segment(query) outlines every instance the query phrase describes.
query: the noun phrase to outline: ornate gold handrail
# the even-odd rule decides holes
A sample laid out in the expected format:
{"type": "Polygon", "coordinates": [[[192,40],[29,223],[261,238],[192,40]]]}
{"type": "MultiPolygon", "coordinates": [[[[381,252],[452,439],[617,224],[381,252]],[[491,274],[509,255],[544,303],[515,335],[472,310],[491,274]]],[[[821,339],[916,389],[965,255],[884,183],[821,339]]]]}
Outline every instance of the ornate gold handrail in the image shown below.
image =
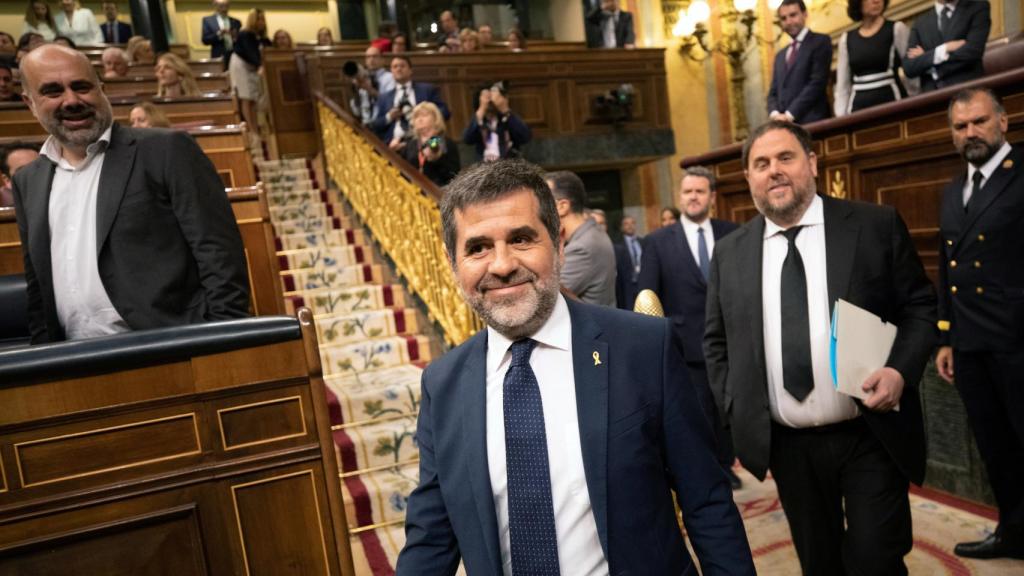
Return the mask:
{"type": "Polygon", "coordinates": [[[443,244],[438,200],[441,192],[434,185],[370,134],[332,100],[316,91],[318,116],[328,174],[367,226],[382,249],[393,261],[398,272],[406,281],[409,289],[420,297],[426,306],[431,320],[439,324],[449,344],[459,344],[481,329],[483,324],[462,299],[457,289],[443,244]]]}

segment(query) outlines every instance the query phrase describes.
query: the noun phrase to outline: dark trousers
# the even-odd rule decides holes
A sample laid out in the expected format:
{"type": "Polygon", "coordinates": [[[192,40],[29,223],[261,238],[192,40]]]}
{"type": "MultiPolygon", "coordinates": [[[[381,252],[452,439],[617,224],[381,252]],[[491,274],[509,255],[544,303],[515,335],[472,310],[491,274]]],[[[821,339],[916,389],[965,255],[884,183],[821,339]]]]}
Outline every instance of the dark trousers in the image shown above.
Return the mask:
{"type": "Polygon", "coordinates": [[[1024,351],[1006,352],[966,352],[954,351],[954,365],[956,386],[962,399],[1000,511],[1000,529],[1024,544],[1024,351]]]}
{"type": "Polygon", "coordinates": [[[692,383],[697,393],[703,409],[715,436],[716,444],[716,456],[723,469],[731,469],[735,459],[735,455],[730,430],[725,423],[724,419],[720,417],[720,411],[717,406],[709,384],[705,363],[687,363],[688,372],[692,383]]]}
{"type": "Polygon", "coordinates": [[[909,483],[861,417],[842,423],[807,429],[796,429],[773,424],[772,429],[770,466],[791,531],[804,576],[907,575],[903,558],[912,548],[912,531],[908,492],[909,483]]]}

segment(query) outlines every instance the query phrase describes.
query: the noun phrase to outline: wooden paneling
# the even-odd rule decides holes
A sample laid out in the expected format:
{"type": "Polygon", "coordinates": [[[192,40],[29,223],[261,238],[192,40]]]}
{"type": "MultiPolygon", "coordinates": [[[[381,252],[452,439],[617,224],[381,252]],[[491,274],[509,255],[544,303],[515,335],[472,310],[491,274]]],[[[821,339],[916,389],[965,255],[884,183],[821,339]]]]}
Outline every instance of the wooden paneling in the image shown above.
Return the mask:
{"type": "MultiPolygon", "coordinates": [[[[150,75],[136,77],[109,79],[103,80],[103,89],[110,97],[126,95],[153,96],[157,93],[158,86],[156,78],[150,75]]],[[[227,74],[221,72],[200,74],[196,76],[197,85],[202,93],[222,93],[230,91],[230,82],[227,74]]]]}

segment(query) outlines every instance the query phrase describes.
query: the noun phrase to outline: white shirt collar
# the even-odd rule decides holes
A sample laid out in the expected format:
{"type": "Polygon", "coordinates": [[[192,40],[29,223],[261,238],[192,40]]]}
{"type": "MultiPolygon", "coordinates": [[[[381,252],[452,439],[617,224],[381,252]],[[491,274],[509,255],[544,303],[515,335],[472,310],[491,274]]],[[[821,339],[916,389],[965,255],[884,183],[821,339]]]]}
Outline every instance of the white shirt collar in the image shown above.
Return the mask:
{"type": "Polygon", "coordinates": [[[710,217],[705,218],[704,222],[697,223],[688,218],[685,213],[681,215],[679,222],[683,229],[684,233],[691,233],[696,234],[697,228],[703,228],[706,230],[710,230],[710,217]]]}
{"type": "Polygon", "coordinates": [[[955,13],[958,3],[959,2],[952,2],[946,3],[936,2],[935,7],[935,11],[940,17],[942,13],[947,7],[951,12],[951,13],[955,13]]]}
{"type": "Polygon", "coordinates": [[[977,167],[972,164],[968,163],[968,172],[967,185],[971,185],[974,173],[980,169],[983,176],[983,181],[987,181],[991,176],[999,165],[1011,151],[1012,147],[1008,142],[1004,142],[1001,148],[984,164],[980,167],[977,167]]]}
{"type": "MultiPolygon", "coordinates": [[[[63,158],[61,145],[51,134],[46,140],[40,150],[40,154],[46,157],[55,164],[63,168],[70,170],[76,169],[72,166],[63,158]]],[[[84,168],[98,153],[106,150],[110,142],[113,123],[103,133],[97,141],[89,145],[86,150],[86,158],[82,165],[79,169],[84,168]]]]}
{"type": "MultiPolygon", "coordinates": [[[[816,194],[810,205],[804,213],[798,224],[800,226],[824,225],[823,206],[823,202],[820,196],[816,194]]],[[[764,239],[767,239],[786,230],[769,219],[765,217],[765,224],[764,239]]]]}
{"type": "MultiPolygon", "coordinates": [[[[571,321],[567,305],[563,296],[559,293],[552,313],[543,325],[530,338],[542,345],[568,351],[571,347],[571,321]]],[[[513,341],[501,334],[491,327],[488,328],[487,366],[500,366],[513,341]]]]}
{"type": "Polygon", "coordinates": [[[810,31],[809,27],[805,26],[798,34],[794,39],[795,42],[803,43],[810,31]]]}

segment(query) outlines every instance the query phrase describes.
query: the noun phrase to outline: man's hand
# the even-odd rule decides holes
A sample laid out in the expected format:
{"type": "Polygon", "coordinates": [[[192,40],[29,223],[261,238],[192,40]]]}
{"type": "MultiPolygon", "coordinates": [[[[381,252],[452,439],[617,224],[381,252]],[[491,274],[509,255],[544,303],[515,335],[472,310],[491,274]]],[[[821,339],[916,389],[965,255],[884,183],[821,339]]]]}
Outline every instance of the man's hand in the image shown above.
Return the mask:
{"type": "Polygon", "coordinates": [[[441,157],[442,153],[440,148],[432,148],[428,146],[428,147],[423,148],[423,154],[426,161],[431,162],[437,161],[441,157]]]}
{"type": "Polygon", "coordinates": [[[395,107],[388,111],[386,116],[389,122],[393,122],[397,120],[401,115],[401,108],[395,107]]]}
{"type": "Polygon", "coordinates": [[[941,378],[952,384],[954,381],[954,369],[953,352],[951,346],[943,346],[938,349],[935,361],[938,372],[941,378]]]}
{"type": "Polygon", "coordinates": [[[895,369],[888,367],[884,367],[877,370],[868,377],[862,385],[862,389],[871,394],[863,402],[864,406],[872,410],[880,412],[888,412],[897,406],[900,400],[905,383],[901,374],[895,369]]]}
{"type": "Polygon", "coordinates": [[[398,151],[403,148],[405,143],[401,139],[395,138],[390,141],[388,147],[393,151],[398,151]]]}
{"type": "Polygon", "coordinates": [[[919,46],[915,46],[908,49],[907,54],[907,58],[913,59],[919,57],[925,53],[924,49],[919,46]]]}
{"type": "Polygon", "coordinates": [[[794,118],[787,112],[772,111],[769,116],[771,120],[786,122],[793,122],[794,118]]]}
{"type": "Polygon", "coordinates": [[[953,40],[945,42],[946,50],[947,54],[956,51],[966,43],[962,38],[957,40],[953,40]]]}
{"type": "Polygon", "coordinates": [[[476,116],[479,124],[482,124],[490,103],[491,103],[491,92],[489,88],[480,91],[478,108],[476,111],[476,116]]]}

